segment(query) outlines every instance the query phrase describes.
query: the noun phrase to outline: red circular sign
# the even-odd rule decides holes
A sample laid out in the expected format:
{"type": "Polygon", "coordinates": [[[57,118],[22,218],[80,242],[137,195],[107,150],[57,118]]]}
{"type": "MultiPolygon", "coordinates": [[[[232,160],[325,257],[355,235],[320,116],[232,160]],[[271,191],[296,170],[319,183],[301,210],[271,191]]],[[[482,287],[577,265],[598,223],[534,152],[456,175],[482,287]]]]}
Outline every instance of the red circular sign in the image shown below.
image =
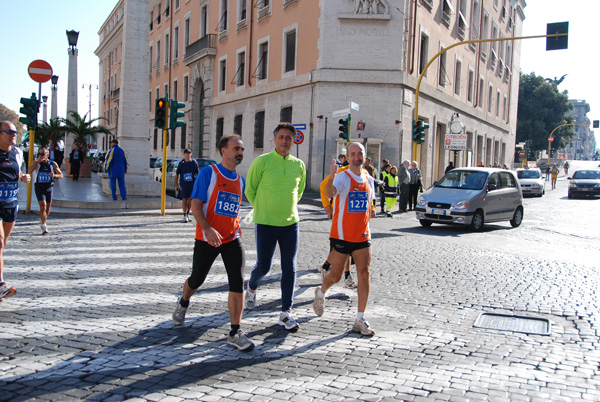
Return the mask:
{"type": "Polygon", "coordinates": [[[30,76],[35,82],[42,83],[46,82],[52,78],[53,72],[52,68],[49,63],[43,60],[36,60],[31,62],[28,68],[28,72],[30,76]]]}
{"type": "Polygon", "coordinates": [[[304,140],[304,135],[302,131],[298,130],[296,130],[296,136],[294,140],[294,143],[297,145],[301,144],[304,140]]]}
{"type": "Polygon", "coordinates": [[[553,137],[549,137],[548,140],[549,142],[553,142],[554,138],[553,137]]]}
{"type": "Polygon", "coordinates": [[[519,155],[523,157],[524,155],[525,157],[525,153],[522,149],[522,151],[520,151],[519,155]]]}

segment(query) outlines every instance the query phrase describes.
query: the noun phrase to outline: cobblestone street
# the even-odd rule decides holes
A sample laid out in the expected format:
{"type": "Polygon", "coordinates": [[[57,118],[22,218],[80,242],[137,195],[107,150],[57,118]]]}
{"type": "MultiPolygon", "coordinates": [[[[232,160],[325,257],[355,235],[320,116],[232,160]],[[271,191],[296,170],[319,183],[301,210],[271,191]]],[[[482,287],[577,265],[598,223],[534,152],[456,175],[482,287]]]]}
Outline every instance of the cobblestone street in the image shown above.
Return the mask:
{"type": "MultiPolygon", "coordinates": [[[[531,400],[600,400],[600,329],[598,299],[599,279],[597,233],[559,254],[551,251],[570,237],[556,234],[557,243],[529,242],[528,218],[535,223],[535,214],[528,214],[522,228],[510,229],[508,223],[492,225],[479,234],[453,227],[421,228],[412,213],[372,220],[373,252],[371,296],[366,316],[377,333],[372,339],[350,332],[356,312],[356,292],[338,284],[328,292],[325,315],[319,319],[312,310],[314,287],[321,283],[316,269],[327,257],[329,224],[320,208],[302,204],[300,245],[294,313],[302,328],[293,335],[277,325],[280,302],[278,253],[273,270],[258,290],[257,308],[244,314],[243,327],[257,347],[251,353],[240,353],[225,343],[230,321],[227,311],[227,279],[220,258],[190,305],[185,326],[175,328],[170,317],[191,267],[194,225],[181,223],[179,216],[126,216],[95,218],[50,217],[48,236],[39,235],[39,223],[34,215],[20,217],[4,253],[6,280],[18,289],[17,295],[0,303],[1,334],[0,339],[0,399],[5,401],[88,400],[118,401],[249,400],[253,401],[390,400],[531,400]],[[549,319],[552,323],[550,336],[473,327],[482,311],[549,319]],[[581,247],[586,255],[570,259],[581,247]],[[524,252],[516,252],[512,245],[523,244],[524,252]]],[[[256,259],[253,225],[242,228],[246,252],[246,278],[256,259]]]]}

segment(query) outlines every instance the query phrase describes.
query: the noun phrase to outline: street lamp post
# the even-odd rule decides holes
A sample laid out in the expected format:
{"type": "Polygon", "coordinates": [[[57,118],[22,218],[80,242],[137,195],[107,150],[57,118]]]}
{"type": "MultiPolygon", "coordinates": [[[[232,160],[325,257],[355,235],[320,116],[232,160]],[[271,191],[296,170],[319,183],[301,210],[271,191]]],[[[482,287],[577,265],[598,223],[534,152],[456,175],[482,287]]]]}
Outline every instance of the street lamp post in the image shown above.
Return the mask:
{"type": "Polygon", "coordinates": [[[51,78],[51,92],[52,96],[51,103],[51,114],[50,118],[52,119],[56,119],[57,117],[57,84],[59,76],[55,75],[54,74],[51,78]]]}
{"type": "MultiPolygon", "coordinates": [[[[66,118],[71,119],[71,112],[78,112],[78,102],[77,93],[78,89],[77,80],[77,59],[78,51],[76,47],[78,39],[79,32],[72,30],[70,31],[66,31],[69,45],[68,51],[69,57],[68,77],[67,98],[67,113],[66,118]]],[[[65,134],[65,153],[72,148],[72,141],[69,141],[69,136],[65,134]]]]}
{"type": "Polygon", "coordinates": [[[42,96],[43,106],[43,115],[42,119],[44,123],[46,123],[48,122],[47,117],[47,104],[48,96],[44,96],[46,95],[42,96]]]}

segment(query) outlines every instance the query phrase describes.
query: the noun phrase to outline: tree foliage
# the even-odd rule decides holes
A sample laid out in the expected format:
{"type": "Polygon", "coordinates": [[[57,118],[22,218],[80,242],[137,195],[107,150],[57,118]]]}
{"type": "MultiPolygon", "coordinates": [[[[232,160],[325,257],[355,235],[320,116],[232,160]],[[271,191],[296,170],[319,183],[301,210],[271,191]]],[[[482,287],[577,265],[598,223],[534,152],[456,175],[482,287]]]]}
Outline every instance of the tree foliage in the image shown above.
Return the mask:
{"type": "MultiPolygon", "coordinates": [[[[556,84],[547,82],[544,78],[533,73],[527,74],[520,73],[520,81],[517,120],[517,142],[531,141],[530,147],[535,150],[543,150],[548,148],[548,138],[554,129],[560,125],[574,122],[574,116],[568,113],[573,108],[568,99],[568,91],[559,92],[556,84]]],[[[557,149],[565,147],[571,138],[576,134],[572,126],[565,126],[555,131],[552,147],[557,149]]]]}
{"type": "Polygon", "coordinates": [[[73,111],[69,119],[60,119],[63,124],[62,129],[64,133],[70,133],[74,135],[74,139],[73,143],[78,145],[80,150],[85,153],[87,153],[88,144],[87,143],[87,136],[89,136],[95,140],[97,134],[101,133],[106,134],[111,134],[111,131],[107,128],[101,125],[92,126],[93,124],[101,120],[106,120],[101,117],[89,120],[86,120],[87,114],[82,117],[78,113],[73,111]]]}
{"type": "Polygon", "coordinates": [[[17,130],[20,134],[23,130],[23,125],[19,120],[19,114],[10,109],[4,105],[0,103],[0,121],[10,121],[14,123],[17,130]]]}

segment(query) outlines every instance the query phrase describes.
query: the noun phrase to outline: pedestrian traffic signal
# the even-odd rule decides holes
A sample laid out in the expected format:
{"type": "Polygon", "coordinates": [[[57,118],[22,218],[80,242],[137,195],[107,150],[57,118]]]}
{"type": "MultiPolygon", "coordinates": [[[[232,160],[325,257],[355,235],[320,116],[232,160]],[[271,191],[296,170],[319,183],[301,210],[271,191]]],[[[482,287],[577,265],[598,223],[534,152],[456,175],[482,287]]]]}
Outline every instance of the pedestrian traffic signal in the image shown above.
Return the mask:
{"type": "Polygon", "coordinates": [[[339,130],[339,137],[349,141],[349,139],[350,117],[349,117],[345,119],[339,119],[339,125],[340,123],[339,130]]]}
{"type": "Polygon", "coordinates": [[[166,123],[166,119],[167,105],[168,103],[165,98],[160,98],[156,100],[155,107],[155,116],[154,125],[156,128],[167,129],[166,123]]]}
{"type": "Polygon", "coordinates": [[[413,120],[413,127],[412,131],[413,135],[412,137],[414,142],[418,144],[424,143],[425,141],[425,137],[426,133],[425,132],[429,127],[429,125],[425,123],[421,120],[413,120]]]}
{"type": "Polygon", "coordinates": [[[181,120],[178,120],[178,118],[183,118],[185,115],[185,113],[181,111],[178,111],[178,109],[182,109],[185,107],[185,103],[176,101],[177,100],[170,99],[169,124],[169,129],[173,129],[177,127],[181,127],[185,125],[185,122],[181,120]]]}
{"type": "Polygon", "coordinates": [[[37,128],[37,116],[39,109],[39,104],[36,98],[35,93],[32,93],[31,98],[21,98],[20,103],[24,106],[20,108],[20,112],[26,116],[24,117],[20,117],[19,120],[22,123],[27,125],[30,130],[37,128]]]}

